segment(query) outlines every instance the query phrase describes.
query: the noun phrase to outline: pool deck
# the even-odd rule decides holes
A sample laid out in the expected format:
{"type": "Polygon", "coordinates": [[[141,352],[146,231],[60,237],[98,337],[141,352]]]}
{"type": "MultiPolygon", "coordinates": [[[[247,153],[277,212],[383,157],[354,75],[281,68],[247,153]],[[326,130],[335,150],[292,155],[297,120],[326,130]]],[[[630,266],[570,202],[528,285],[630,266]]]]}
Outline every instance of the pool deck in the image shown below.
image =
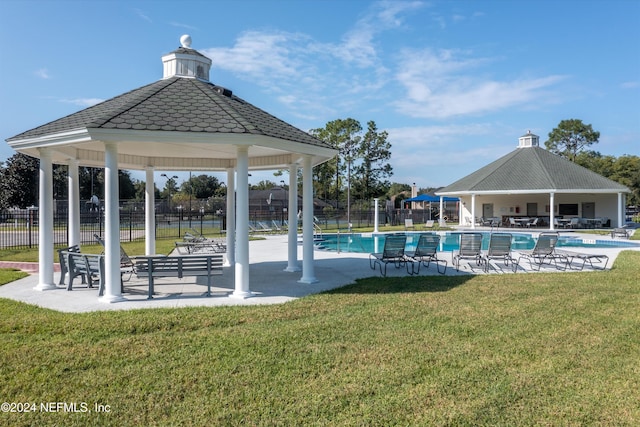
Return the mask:
{"type": "MultiPolygon", "coordinates": [[[[298,298],[354,283],[357,279],[369,277],[380,277],[380,272],[369,267],[369,254],[341,253],[318,250],[314,251],[314,274],[317,282],[312,284],[300,283],[302,272],[286,272],[288,247],[286,235],[266,235],[264,240],[250,241],[250,289],[253,295],[248,298],[233,298],[235,269],[224,268],[223,276],[213,276],[212,296],[206,298],[206,278],[156,279],[156,294],[152,300],[147,299],[147,280],[134,278],[125,284],[124,301],[113,303],[99,301],[96,288],[88,288],[77,280],[73,292],[61,287],[45,291],[35,290],[39,277],[31,264],[13,264],[14,267],[23,268],[31,273],[28,277],[0,286],[0,298],[7,298],[63,312],[83,312],[171,307],[249,305],[284,303],[298,298]]],[[[482,267],[464,261],[459,272],[451,264],[451,252],[443,252],[438,255],[447,261],[447,275],[492,274],[515,274],[500,263],[492,262],[488,273],[484,273],[482,267]]],[[[609,257],[606,269],[611,268],[618,254],[627,248],[576,248],[580,253],[601,254],[609,257]]],[[[587,239],[612,240],[610,236],[560,231],[561,236],[569,234],[587,239]]],[[[387,277],[410,277],[405,268],[396,269],[390,264],[387,270],[387,277]]],[[[429,268],[421,267],[420,276],[439,275],[433,262],[429,268]]],[[[534,272],[524,259],[519,266],[517,275],[534,272]]],[[[572,270],[561,271],[552,266],[545,265],[539,271],[571,274],[572,270]]],[[[509,229],[503,228],[500,232],[529,232],[534,234],[549,230],[509,229]]],[[[302,267],[302,246],[298,245],[298,265],[302,267]]],[[[488,231],[489,228],[478,227],[474,231],[488,231]]],[[[588,262],[583,271],[593,271],[588,262]]],[[[55,271],[54,278],[57,284],[60,273],[55,271]]],[[[9,263],[0,262],[0,267],[8,267],[9,263]]],[[[461,227],[457,231],[471,231],[461,227]]],[[[640,250],[640,245],[630,250],[640,250]]],[[[517,259],[517,250],[513,254],[517,259]]]]}

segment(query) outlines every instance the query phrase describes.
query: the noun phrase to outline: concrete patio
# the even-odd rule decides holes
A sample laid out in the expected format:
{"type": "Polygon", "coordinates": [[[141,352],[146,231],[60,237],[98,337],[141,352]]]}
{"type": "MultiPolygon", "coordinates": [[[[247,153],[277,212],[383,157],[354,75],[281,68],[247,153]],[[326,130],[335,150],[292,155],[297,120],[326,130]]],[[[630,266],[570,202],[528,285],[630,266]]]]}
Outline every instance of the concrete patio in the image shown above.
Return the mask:
{"type": "MultiPolygon", "coordinates": [[[[234,268],[224,268],[223,276],[214,276],[211,297],[206,297],[206,278],[156,279],[156,294],[152,300],[147,299],[147,280],[134,278],[125,283],[125,301],[114,303],[100,302],[97,288],[88,288],[76,280],[73,291],[68,291],[64,288],[42,291],[34,289],[38,282],[38,275],[34,273],[20,280],[0,286],[0,297],[19,301],[64,312],[82,312],[170,307],[251,305],[284,303],[298,298],[347,285],[360,278],[379,277],[380,273],[369,268],[369,254],[349,253],[338,253],[318,250],[314,251],[316,283],[300,283],[301,272],[286,272],[288,243],[287,235],[267,235],[264,240],[251,241],[250,273],[252,298],[234,298],[232,294],[234,287],[234,268]]],[[[501,264],[493,262],[488,274],[474,263],[464,264],[459,272],[451,265],[451,252],[443,252],[438,255],[449,262],[446,275],[492,274],[515,274],[501,264]]],[[[604,254],[610,258],[606,268],[610,269],[619,253],[627,248],[580,248],[579,252],[604,254]]],[[[389,265],[387,277],[410,277],[405,268],[396,269],[389,265]]],[[[439,275],[433,262],[429,268],[421,267],[420,276],[439,275]]],[[[571,274],[572,270],[561,271],[550,265],[544,265],[539,272],[556,272],[560,274],[571,274]]],[[[528,262],[523,260],[516,274],[526,274],[532,272],[528,262]]],[[[600,240],[611,240],[609,236],[584,234],[585,238],[596,238],[600,240]]],[[[302,246],[298,246],[298,260],[302,258],[302,246]]],[[[583,271],[593,271],[588,264],[583,271]]],[[[55,277],[57,283],[60,273],[56,272],[55,277]]],[[[631,250],[640,250],[640,246],[631,250]]]]}

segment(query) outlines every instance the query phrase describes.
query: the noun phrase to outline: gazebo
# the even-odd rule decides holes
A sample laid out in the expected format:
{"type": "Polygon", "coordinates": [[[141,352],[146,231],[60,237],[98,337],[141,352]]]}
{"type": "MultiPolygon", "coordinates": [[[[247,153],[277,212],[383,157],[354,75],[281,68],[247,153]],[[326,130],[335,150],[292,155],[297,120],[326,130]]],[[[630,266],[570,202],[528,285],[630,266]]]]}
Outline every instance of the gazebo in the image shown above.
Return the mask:
{"type": "Polygon", "coordinates": [[[248,177],[251,170],[287,169],[289,173],[288,219],[289,223],[287,272],[299,271],[297,256],[297,186],[298,168],[302,167],[303,185],[303,254],[301,283],[316,283],[313,258],[313,212],[312,167],[336,156],[337,151],[322,141],[250,104],[228,89],[209,82],[210,59],[191,48],[191,38],[186,35],[180,38],[181,47],[162,57],[164,73],[162,79],[67,116],[7,139],[8,144],[17,151],[40,159],[39,198],[39,290],[54,289],[53,270],[53,217],[47,213],[52,212],[53,198],[52,163],[68,165],[69,202],[69,245],[80,244],[80,231],[78,166],[105,167],[105,294],[101,301],[114,302],[124,300],[120,287],[120,236],[118,182],[118,169],[144,170],[146,185],[145,210],[145,251],[147,255],[155,254],[154,171],[224,171],[227,175],[227,254],[225,265],[235,267],[235,288],[229,297],[244,298],[251,296],[249,274],[249,214],[248,177]]]}
{"type": "Polygon", "coordinates": [[[628,188],[540,147],[538,136],[529,132],[519,138],[518,148],[478,170],[437,191],[435,195],[460,197],[460,225],[465,225],[465,218],[470,222],[471,228],[475,228],[477,217],[509,217],[530,216],[543,218],[548,222],[551,229],[555,228],[555,219],[559,216],[589,219],[608,218],[612,227],[620,227],[624,224],[625,194],[631,192],[628,188]]]}

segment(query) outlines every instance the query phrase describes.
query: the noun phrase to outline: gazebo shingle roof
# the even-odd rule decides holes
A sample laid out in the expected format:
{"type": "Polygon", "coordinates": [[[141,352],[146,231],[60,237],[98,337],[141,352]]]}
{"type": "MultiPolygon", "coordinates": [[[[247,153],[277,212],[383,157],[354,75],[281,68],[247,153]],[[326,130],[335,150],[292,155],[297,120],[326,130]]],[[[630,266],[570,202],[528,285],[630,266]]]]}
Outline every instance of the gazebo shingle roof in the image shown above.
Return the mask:
{"type": "Polygon", "coordinates": [[[176,77],[171,77],[136,89],[75,113],[27,131],[6,140],[10,142],[82,129],[120,129],[152,131],[171,131],[205,133],[228,133],[262,135],[322,147],[330,148],[326,143],[250,104],[221,87],[201,80],[176,77]]]}
{"type": "Polygon", "coordinates": [[[628,188],[566,159],[537,146],[519,148],[478,170],[439,190],[437,194],[441,195],[476,192],[481,193],[506,193],[519,191],[540,192],[556,191],[561,192],[629,192],[628,188]]]}

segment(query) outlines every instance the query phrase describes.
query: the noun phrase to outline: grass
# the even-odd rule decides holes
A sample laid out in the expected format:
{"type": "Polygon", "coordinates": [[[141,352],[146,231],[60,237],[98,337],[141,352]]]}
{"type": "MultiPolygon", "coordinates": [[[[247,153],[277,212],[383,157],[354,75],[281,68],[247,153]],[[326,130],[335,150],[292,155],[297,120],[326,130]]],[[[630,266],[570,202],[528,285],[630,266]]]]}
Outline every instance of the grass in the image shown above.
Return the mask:
{"type": "Polygon", "coordinates": [[[279,305],[146,310],[65,314],[0,298],[0,397],[7,402],[84,402],[93,410],[95,403],[109,406],[109,413],[0,413],[0,425],[83,425],[258,425],[638,425],[640,421],[640,290],[640,252],[628,251],[620,253],[611,270],[602,272],[388,278],[370,278],[342,288],[279,305]]]}
{"type": "Polygon", "coordinates": [[[17,269],[9,268],[0,268],[0,285],[2,285],[28,276],[28,273],[21,271],[17,269]]]}

